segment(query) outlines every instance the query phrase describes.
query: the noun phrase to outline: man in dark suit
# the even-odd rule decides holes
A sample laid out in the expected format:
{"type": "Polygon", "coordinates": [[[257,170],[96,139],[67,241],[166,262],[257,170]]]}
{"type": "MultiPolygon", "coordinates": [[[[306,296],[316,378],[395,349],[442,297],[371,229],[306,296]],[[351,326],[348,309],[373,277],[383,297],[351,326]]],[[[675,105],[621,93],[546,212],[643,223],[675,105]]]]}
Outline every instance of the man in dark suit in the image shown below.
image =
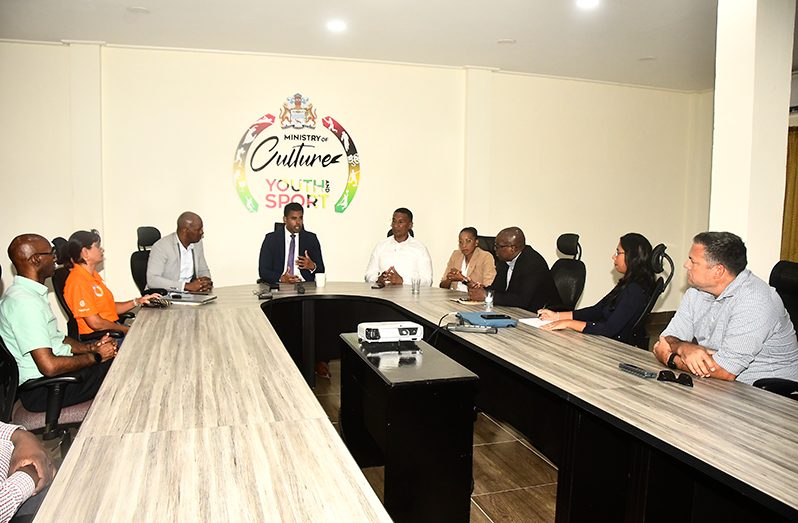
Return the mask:
{"type": "MultiPolygon", "coordinates": [[[[546,261],[538,252],[526,244],[524,233],[517,227],[511,227],[502,230],[497,236],[494,247],[496,254],[496,276],[491,286],[486,288],[494,291],[494,305],[519,307],[530,311],[536,311],[544,306],[549,308],[560,306],[562,302],[546,261]]],[[[469,289],[469,297],[473,300],[482,301],[485,297],[485,288],[477,286],[469,289]]]]}
{"type": "Polygon", "coordinates": [[[305,230],[303,226],[303,209],[300,204],[293,202],[285,205],[283,220],[285,226],[280,230],[268,233],[265,237],[261,249],[259,259],[259,275],[262,280],[271,284],[280,282],[295,283],[302,281],[315,281],[315,274],[325,272],[320,244],[315,234],[305,230]]]}

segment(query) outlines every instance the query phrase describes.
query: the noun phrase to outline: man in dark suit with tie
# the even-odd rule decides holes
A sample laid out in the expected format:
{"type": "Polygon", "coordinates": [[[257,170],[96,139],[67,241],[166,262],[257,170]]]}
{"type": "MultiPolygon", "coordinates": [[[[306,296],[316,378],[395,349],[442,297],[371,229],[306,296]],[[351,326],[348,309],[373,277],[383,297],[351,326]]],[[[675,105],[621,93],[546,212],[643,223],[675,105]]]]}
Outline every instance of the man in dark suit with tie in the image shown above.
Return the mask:
{"type": "MultiPolygon", "coordinates": [[[[260,279],[271,284],[282,283],[297,283],[301,281],[315,281],[315,274],[325,272],[320,244],[315,234],[305,230],[303,226],[303,208],[300,204],[293,202],[285,205],[283,219],[284,227],[266,235],[262,244],[259,259],[259,273],[260,279]]],[[[321,377],[330,379],[331,375],[328,364],[329,359],[328,355],[318,353],[319,360],[315,363],[315,373],[321,377]]]]}
{"type": "Polygon", "coordinates": [[[302,281],[315,281],[315,274],[325,272],[320,244],[315,234],[305,230],[303,226],[303,208],[300,204],[293,202],[285,206],[283,219],[284,227],[266,235],[262,244],[259,259],[259,275],[262,280],[271,284],[280,282],[295,283],[302,281]]]}

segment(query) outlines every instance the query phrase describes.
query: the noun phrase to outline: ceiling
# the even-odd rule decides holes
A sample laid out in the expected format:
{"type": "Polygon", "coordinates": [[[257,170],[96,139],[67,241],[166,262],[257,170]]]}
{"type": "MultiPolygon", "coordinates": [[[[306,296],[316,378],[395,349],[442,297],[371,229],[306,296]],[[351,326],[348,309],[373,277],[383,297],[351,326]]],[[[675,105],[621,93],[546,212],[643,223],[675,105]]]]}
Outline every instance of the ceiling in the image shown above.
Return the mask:
{"type": "Polygon", "coordinates": [[[0,38],[41,41],[79,40],[102,41],[109,44],[241,51],[377,60],[456,66],[480,66],[510,71],[596,80],[688,91],[710,89],[714,81],[714,50],[717,0],[600,0],[599,6],[591,10],[578,9],[574,0],[345,0],[65,0],[0,0],[0,38]],[[327,31],[326,23],[335,17],[346,22],[348,29],[340,34],[327,31]],[[496,43],[500,39],[512,39],[516,43],[496,43]]]}

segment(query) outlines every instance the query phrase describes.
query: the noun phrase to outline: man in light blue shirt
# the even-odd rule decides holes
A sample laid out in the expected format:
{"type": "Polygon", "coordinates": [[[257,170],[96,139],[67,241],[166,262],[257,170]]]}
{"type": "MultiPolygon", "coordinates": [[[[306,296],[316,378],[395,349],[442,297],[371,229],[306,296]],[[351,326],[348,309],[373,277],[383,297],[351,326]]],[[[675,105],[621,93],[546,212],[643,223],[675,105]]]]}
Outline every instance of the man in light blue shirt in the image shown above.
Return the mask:
{"type": "MultiPolygon", "coordinates": [[[[54,250],[46,238],[33,234],[26,234],[15,237],[8,249],[8,254],[17,271],[14,282],[0,301],[0,334],[6,346],[17,362],[19,373],[19,383],[44,376],[51,377],[72,371],[82,378],[82,383],[72,384],[65,388],[63,405],[68,406],[92,399],[98,390],[116,353],[116,342],[107,335],[98,341],[83,343],[65,336],[59,329],[47,297],[48,290],[43,282],[53,274],[55,266],[54,250]]],[[[37,412],[46,411],[46,387],[40,387],[33,390],[21,392],[19,397],[27,410],[37,412]]]]}
{"type": "Polygon", "coordinates": [[[798,343],[792,322],[778,294],[763,281],[746,269],[747,261],[746,247],[738,236],[727,232],[707,232],[696,235],[686,263],[688,281],[691,287],[685,294],[674,317],[662,334],[654,349],[656,357],[670,368],[688,371],[698,376],[740,381],[751,384],[761,378],[784,378],[798,381],[798,343]]]}

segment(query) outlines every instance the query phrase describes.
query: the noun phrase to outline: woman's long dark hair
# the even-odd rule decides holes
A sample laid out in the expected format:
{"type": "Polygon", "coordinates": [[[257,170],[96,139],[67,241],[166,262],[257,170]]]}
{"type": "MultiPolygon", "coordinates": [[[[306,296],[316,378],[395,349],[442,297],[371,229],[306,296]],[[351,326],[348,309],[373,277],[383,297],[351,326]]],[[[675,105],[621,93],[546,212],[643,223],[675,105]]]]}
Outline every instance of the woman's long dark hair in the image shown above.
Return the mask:
{"type": "Polygon", "coordinates": [[[654,288],[655,282],[655,275],[651,265],[651,257],[652,247],[650,243],[643,235],[636,233],[628,233],[620,238],[620,244],[625,254],[626,272],[615,287],[610,294],[613,306],[615,301],[625,287],[632,283],[636,283],[642,287],[646,293],[650,295],[654,288]]]}
{"type": "Polygon", "coordinates": [[[94,243],[98,243],[102,240],[96,230],[89,231],[79,230],[72,234],[69,238],[66,249],[69,258],[61,260],[66,267],[71,267],[77,264],[85,263],[85,260],[81,256],[83,248],[90,249],[94,243]]]}

